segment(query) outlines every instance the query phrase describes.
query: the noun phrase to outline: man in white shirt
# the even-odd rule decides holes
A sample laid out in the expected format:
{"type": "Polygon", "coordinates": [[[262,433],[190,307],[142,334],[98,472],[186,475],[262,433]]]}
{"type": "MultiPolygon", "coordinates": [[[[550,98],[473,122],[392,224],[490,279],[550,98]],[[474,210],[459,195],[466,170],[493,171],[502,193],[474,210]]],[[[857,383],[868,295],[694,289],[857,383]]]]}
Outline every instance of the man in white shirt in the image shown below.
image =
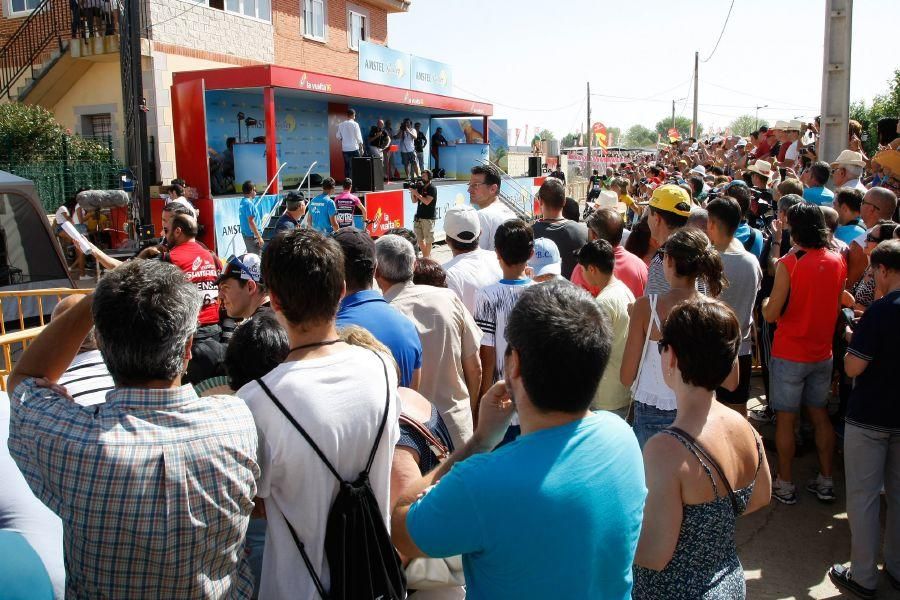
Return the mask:
{"type": "Polygon", "coordinates": [[[494,236],[499,225],[508,220],[516,218],[515,214],[498,197],[501,185],[501,173],[498,168],[491,164],[487,164],[472,167],[468,189],[472,205],[479,209],[478,215],[481,226],[481,236],[479,240],[479,247],[486,250],[494,251],[494,236]]]}
{"type": "Polygon", "coordinates": [[[794,167],[799,159],[799,147],[801,135],[802,122],[795,120],[791,120],[786,127],[785,132],[785,140],[789,145],[784,156],[784,160],[780,164],[781,167],[794,167]]]}
{"type": "MultiPolygon", "coordinates": [[[[284,362],[260,380],[303,428],[344,481],[354,481],[365,468],[370,451],[377,447],[369,477],[383,519],[388,517],[391,460],[395,443],[399,440],[398,378],[390,357],[339,341],[334,320],[344,288],[344,252],[335,240],[311,229],[297,229],[272,239],[263,258],[263,272],[274,310],[287,331],[292,349],[284,362]],[[378,438],[378,428],[385,414],[386,399],[388,415],[383,434],[378,438]]],[[[283,414],[257,380],[238,390],[253,414],[258,429],[261,477],[258,482],[258,496],[265,499],[268,527],[259,594],[259,598],[313,600],[320,597],[289,528],[305,546],[310,564],[326,590],[331,589],[331,578],[324,547],[328,516],[341,484],[309,444],[283,414]]]]}
{"type": "Polygon", "coordinates": [[[347,120],[338,125],[336,136],[341,143],[344,161],[344,170],[345,178],[352,178],[352,158],[362,156],[363,140],[360,128],[355,119],[356,111],[352,108],[347,111],[347,120]]]}
{"type": "Polygon", "coordinates": [[[864,194],[868,191],[864,184],[861,183],[860,179],[864,172],[865,162],[861,153],[856,152],[849,150],[843,150],[839,155],[835,161],[831,163],[832,173],[832,179],[835,189],[842,187],[847,187],[859,189],[864,194]]]}
{"type": "Polygon", "coordinates": [[[444,226],[447,244],[454,257],[442,266],[446,274],[447,287],[456,293],[470,313],[474,316],[475,296],[479,290],[500,280],[502,273],[495,253],[479,248],[479,240],[481,228],[478,212],[472,206],[453,206],[445,213],[444,226]]]}

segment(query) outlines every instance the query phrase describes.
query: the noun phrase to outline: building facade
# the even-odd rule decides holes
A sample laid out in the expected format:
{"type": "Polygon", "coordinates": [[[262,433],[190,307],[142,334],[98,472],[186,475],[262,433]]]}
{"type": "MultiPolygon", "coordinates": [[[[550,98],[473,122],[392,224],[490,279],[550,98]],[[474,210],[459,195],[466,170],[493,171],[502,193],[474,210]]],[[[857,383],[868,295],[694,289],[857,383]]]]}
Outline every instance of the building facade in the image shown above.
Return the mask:
{"type": "MultiPolygon", "coordinates": [[[[142,0],[142,70],[150,145],[157,180],[165,182],[176,176],[173,128],[170,90],[174,73],[227,67],[272,64],[357,80],[359,41],[387,45],[387,16],[392,13],[408,11],[410,0],[201,0],[142,0]]],[[[3,75],[0,102],[16,101],[39,104],[51,110],[61,124],[84,136],[111,136],[121,158],[124,124],[120,78],[119,47],[115,17],[101,8],[89,24],[82,13],[73,18],[68,0],[0,0],[0,51],[32,61],[18,70],[8,69],[3,75]],[[55,31],[55,37],[42,47],[27,44],[29,27],[55,31]],[[95,35],[83,37],[90,24],[95,35]]]]}

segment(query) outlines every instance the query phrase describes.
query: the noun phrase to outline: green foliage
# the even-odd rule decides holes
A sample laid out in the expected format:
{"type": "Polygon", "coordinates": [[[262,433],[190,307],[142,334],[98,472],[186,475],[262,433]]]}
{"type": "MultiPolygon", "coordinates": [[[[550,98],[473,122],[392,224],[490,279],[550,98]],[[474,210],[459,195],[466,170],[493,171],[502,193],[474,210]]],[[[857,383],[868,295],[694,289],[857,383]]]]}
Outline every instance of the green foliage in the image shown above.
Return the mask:
{"type": "Polygon", "coordinates": [[[561,141],[561,147],[572,147],[578,145],[578,139],[580,134],[577,132],[569,133],[564,136],[561,141]]]}
{"type": "Polygon", "coordinates": [[[621,143],[624,147],[635,148],[655,147],[657,140],[657,133],[650,129],[637,123],[628,129],[621,143]]]}
{"type": "MultiPolygon", "coordinates": [[[[679,116],[675,120],[675,127],[679,132],[683,140],[691,136],[691,119],[679,116]]],[[[668,140],[667,135],[668,130],[672,127],[672,120],[670,115],[657,122],[655,126],[655,131],[661,135],[664,141],[668,140]]],[[[699,137],[702,133],[702,124],[698,122],[696,136],[699,137]]]]}
{"type": "Polygon", "coordinates": [[[621,129],[617,127],[607,127],[607,137],[610,146],[622,146],[622,140],[621,129]]]}
{"type": "Polygon", "coordinates": [[[746,114],[735,118],[728,127],[732,130],[732,134],[744,137],[755,131],[762,126],[768,126],[768,122],[764,119],[759,119],[757,122],[755,115],[746,114]]]}
{"type": "Polygon", "coordinates": [[[870,156],[877,152],[877,122],[883,118],[898,118],[900,114],[900,69],[895,69],[892,79],[887,82],[889,87],[886,93],[877,95],[872,101],[871,105],[867,106],[864,102],[855,102],[850,105],[850,118],[858,121],[865,126],[864,130],[868,135],[868,139],[863,142],[864,149],[870,156]]]}
{"type": "Polygon", "coordinates": [[[109,162],[113,159],[110,149],[103,144],[74,135],[57,123],[52,113],[42,106],[17,103],[0,104],[0,163],[28,163],[59,159],[88,161],[109,162]]]}
{"type": "Polygon", "coordinates": [[[550,130],[546,129],[542,129],[540,133],[540,140],[552,140],[556,139],[554,133],[550,130]]]}

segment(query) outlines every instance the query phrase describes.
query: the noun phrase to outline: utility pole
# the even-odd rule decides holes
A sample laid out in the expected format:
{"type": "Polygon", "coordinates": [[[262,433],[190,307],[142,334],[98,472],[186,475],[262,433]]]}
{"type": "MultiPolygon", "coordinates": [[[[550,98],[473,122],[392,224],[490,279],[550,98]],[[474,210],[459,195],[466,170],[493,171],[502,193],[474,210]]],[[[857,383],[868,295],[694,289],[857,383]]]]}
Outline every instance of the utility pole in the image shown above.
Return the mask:
{"type": "Polygon", "coordinates": [[[691,137],[698,138],[697,132],[698,120],[698,79],[699,57],[699,52],[695,52],[694,79],[693,115],[691,129],[691,137]]]}
{"type": "Polygon", "coordinates": [[[756,106],[755,125],[755,130],[759,131],[759,122],[758,113],[759,109],[768,107],[768,105],[764,105],[760,106],[756,106]]]}
{"type": "Polygon", "coordinates": [[[589,180],[592,172],[591,168],[592,166],[592,142],[591,138],[593,134],[591,124],[591,114],[590,99],[591,101],[590,84],[588,80],[587,85],[587,153],[586,174],[589,180]]]}
{"type": "Polygon", "coordinates": [[[671,127],[675,129],[675,99],[673,99],[672,102],[672,108],[671,127]]]}
{"type": "Polygon", "coordinates": [[[842,150],[847,148],[848,140],[851,58],[852,22],[853,0],[826,0],[825,34],[823,58],[823,71],[821,105],[821,118],[817,154],[820,159],[826,161],[834,160],[842,150]]]}

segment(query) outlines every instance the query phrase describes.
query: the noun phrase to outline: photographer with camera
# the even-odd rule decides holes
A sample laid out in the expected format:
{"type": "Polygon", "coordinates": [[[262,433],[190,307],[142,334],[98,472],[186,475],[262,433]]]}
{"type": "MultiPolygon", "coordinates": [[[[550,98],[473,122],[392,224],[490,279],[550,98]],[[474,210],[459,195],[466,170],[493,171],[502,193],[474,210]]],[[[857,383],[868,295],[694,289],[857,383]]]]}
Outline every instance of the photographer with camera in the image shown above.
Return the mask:
{"type": "Polygon", "coordinates": [[[418,244],[421,249],[424,258],[429,258],[434,240],[433,236],[436,213],[437,190],[432,181],[432,175],[431,170],[422,170],[422,177],[409,186],[412,202],[417,204],[416,213],[414,219],[414,228],[418,244]]]}

